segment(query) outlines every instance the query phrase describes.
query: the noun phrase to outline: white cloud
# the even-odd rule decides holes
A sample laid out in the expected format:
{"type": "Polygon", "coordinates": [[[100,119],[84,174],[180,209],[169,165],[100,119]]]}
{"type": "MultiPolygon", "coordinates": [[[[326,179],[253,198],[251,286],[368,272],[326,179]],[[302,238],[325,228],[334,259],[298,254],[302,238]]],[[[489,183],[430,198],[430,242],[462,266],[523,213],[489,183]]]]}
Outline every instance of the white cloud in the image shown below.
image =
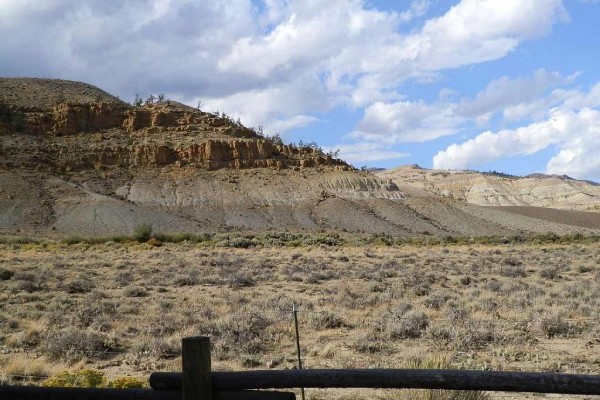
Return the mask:
{"type": "Polygon", "coordinates": [[[403,22],[408,22],[414,19],[422,16],[426,14],[429,9],[431,5],[431,0],[413,0],[410,4],[409,9],[399,14],[399,19],[403,22]]]}
{"type": "Polygon", "coordinates": [[[295,128],[299,128],[319,121],[319,119],[313,116],[305,115],[296,115],[287,119],[279,120],[275,120],[269,124],[269,129],[273,132],[269,134],[280,133],[284,133],[295,128]]]}
{"type": "Polygon", "coordinates": [[[427,22],[420,33],[407,37],[407,43],[412,44],[419,49],[417,56],[418,64],[427,69],[437,70],[445,68],[451,68],[501,58],[516,47],[520,42],[538,37],[548,32],[552,25],[558,21],[568,19],[561,0],[535,0],[524,2],[520,0],[463,0],[442,16],[427,22]]]}
{"type": "Polygon", "coordinates": [[[548,110],[563,104],[569,109],[600,105],[600,83],[586,93],[576,90],[567,90],[557,89],[547,95],[547,90],[560,85],[572,84],[579,73],[564,76],[557,72],[538,69],[529,77],[510,78],[505,76],[490,82],[485,89],[472,98],[456,99],[457,93],[448,89],[442,89],[439,94],[439,100],[429,103],[422,101],[401,101],[389,103],[377,102],[366,108],[364,116],[358,124],[356,130],[349,136],[369,141],[384,141],[389,143],[408,142],[421,142],[433,140],[443,136],[453,135],[470,125],[486,126],[495,114],[501,112],[507,121],[516,121],[524,119],[531,120],[542,120],[547,116],[548,110]]]}
{"type": "Polygon", "coordinates": [[[598,160],[600,152],[600,111],[588,108],[584,108],[578,111],[559,109],[554,109],[547,120],[535,123],[512,130],[502,130],[496,133],[487,131],[461,144],[453,144],[446,149],[437,153],[433,158],[434,168],[445,169],[464,169],[504,157],[533,154],[552,145],[560,146],[561,151],[547,163],[547,172],[566,174],[579,178],[597,179],[600,175],[600,164],[598,160]]]}
{"type": "Polygon", "coordinates": [[[508,118],[515,119],[522,118],[531,115],[524,112],[519,113],[514,111],[520,108],[532,112],[531,108],[525,106],[531,104],[538,97],[544,94],[550,88],[572,83],[579,74],[576,73],[566,77],[555,71],[547,71],[544,69],[539,69],[533,72],[532,77],[523,77],[511,78],[504,76],[489,83],[485,89],[477,94],[473,99],[464,99],[460,104],[459,113],[466,117],[478,117],[504,110],[504,116],[508,118]]]}
{"type": "Polygon", "coordinates": [[[380,161],[392,159],[398,159],[408,157],[408,153],[391,150],[387,145],[380,143],[364,142],[361,142],[350,145],[344,145],[334,146],[325,150],[339,150],[339,157],[353,164],[362,164],[371,161],[380,161]]]}
{"type": "Polygon", "coordinates": [[[363,118],[359,123],[356,130],[350,136],[369,141],[393,143],[404,142],[422,142],[432,140],[444,136],[455,134],[459,125],[465,120],[456,114],[454,104],[450,103],[439,102],[428,104],[422,101],[413,102],[407,101],[403,101],[389,104],[378,102],[367,108],[363,118]]]}
{"type": "Polygon", "coordinates": [[[225,111],[235,119],[240,118],[243,124],[249,126],[256,126],[261,125],[265,126],[267,133],[283,133],[288,130],[314,122],[318,119],[303,113],[307,110],[318,110],[325,111],[332,106],[322,86],[309,74],[305,74],[286,84],[276,85],[262,89],[243,91],[227,96],[211,98],[200,98],[206,109],[214,111],[225,111]]]}

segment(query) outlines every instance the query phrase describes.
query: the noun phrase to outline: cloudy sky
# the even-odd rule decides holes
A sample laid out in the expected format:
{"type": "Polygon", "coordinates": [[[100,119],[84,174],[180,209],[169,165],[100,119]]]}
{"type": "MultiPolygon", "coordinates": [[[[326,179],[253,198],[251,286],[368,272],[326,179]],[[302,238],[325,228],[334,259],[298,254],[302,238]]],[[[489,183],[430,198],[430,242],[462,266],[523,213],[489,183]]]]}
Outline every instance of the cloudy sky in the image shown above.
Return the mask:
{"type": "Polygon", "coordinates": [[[340,149],[340,156],[356,166],[391,167],[412,162],[434,168],[496,170],[516,174],[544,172],[600,181],[600,0],[581,0],[241,0],[0,0],[0,76],[31,76],[81,80],[98,86],[126,100],[158,93],[194,106],[200,101],[204,110],[225,112],[249,126],[263,126],[266,134],[280,133],[286,142],[315,141],[326,149],[340,149]]]}

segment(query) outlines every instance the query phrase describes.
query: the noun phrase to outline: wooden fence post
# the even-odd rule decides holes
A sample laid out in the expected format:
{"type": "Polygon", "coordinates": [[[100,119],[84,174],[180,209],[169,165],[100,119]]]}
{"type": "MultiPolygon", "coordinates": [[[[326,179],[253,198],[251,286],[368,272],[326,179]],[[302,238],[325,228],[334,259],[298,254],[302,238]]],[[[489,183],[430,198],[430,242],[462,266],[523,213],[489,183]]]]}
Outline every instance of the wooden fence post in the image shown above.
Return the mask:
{"type": "Polygon", "coordinates": [[[183,400],[212,400],[211,362],[210,341],[209,337],[191,337],[182,339],[182,369],[183,373],[182,380],[182,394],[183,400]]]}

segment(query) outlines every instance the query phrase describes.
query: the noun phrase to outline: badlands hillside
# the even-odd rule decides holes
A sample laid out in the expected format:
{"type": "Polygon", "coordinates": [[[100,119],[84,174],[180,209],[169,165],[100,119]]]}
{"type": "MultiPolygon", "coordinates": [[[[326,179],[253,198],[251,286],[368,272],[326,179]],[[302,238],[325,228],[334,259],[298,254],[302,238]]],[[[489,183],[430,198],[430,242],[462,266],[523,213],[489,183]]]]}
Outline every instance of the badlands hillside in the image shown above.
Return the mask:
{"type": "Polygon", "coordinates": [[[267,230],[316,231],[320,230],[399,235],[508,235],[531,232],[576,233],[599,233],[600,227],[599,198],[598,187],[581,182],[541,178],[533,178],[511,182],[477,174],[449,174],[412,168],[375,173],[361,172],[313,147],[286,145],[277,140],[266,138],[228,118],[212,114],[171,101],[158,101],[132,106],[91,85],[70,81],[24,78],[0,78],[0,233],[27,233],[59,236],[128,234],[139,224],[150,223],[156,232],[259,231],[267,230]]]}
{"type": "Polygon", "coordinates": [[[572,179],[566,176],[554,176],[539,174],[534,174],[524,177],[519,177],[498,173],[483,173],[471,171],[453,171],[429,170],[421,168],[417,165],[411,165],[383,171],[375,172],[378,177],[392,180],[403,190],[416,194],[437,195],[483,206],[519,207],[524,206],[542,207],[571,210],[590,211],[600,211],[600,184],[572,179]]]}

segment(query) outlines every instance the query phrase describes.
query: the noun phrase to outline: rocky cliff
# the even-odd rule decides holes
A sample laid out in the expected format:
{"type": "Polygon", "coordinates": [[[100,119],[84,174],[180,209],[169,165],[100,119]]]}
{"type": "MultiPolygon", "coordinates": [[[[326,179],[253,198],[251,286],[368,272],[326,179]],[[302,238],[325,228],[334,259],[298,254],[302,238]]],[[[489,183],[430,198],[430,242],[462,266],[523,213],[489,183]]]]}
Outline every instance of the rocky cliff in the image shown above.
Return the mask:
{"type": "MultiPolygon", "coordinates": [[[[134,107],[115,100],[81,103],[56,99],[42,107],[25,106],[22,101],[5,102],[0,107],[0,131],[3,135],[0,145],[1,162],[8,167],[33,167],[41,165],[64,171],[77,171],[110,167],[145,167],[158,166],[193,167],[211,170],[222,168],[296,168],[329,167],[347,170],[349,166],[342,161],[336,160],[317,149],[309,147],[297,147],[265,139],[255,132],[228,118],[201,111],[176,102],[166,101],[134,107]]],[[[9,99],[14,98],[6,95],[0,98],[9,99]]]]}

